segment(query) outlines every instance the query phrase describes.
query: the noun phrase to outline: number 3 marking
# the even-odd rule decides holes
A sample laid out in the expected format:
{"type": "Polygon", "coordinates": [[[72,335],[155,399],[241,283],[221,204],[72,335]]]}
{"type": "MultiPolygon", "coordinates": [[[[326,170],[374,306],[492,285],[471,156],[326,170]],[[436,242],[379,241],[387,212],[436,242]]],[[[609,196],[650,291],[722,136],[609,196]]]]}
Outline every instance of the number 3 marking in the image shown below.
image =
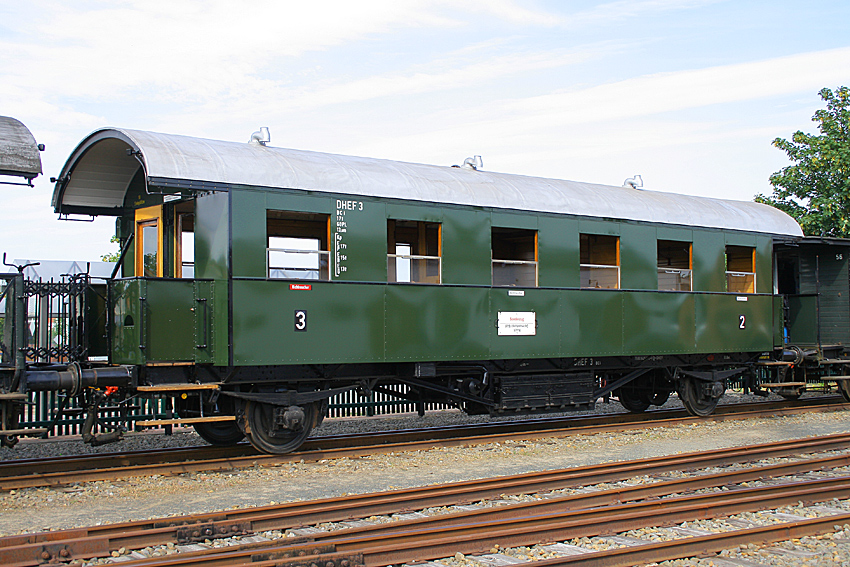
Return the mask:
{"type": "Polygon", "coordinates": [[[745,315],[739,315],[739,323],[740,321],[739,328],[741,329],[745,329],[746,319],[745,315]]]}
{"type": "Polygon", "coordinates": [[[294,327],[295,331],[303,332],[307,330],[307,324],[306,319],[307,315],[306,310],[295,310],[294,314],[295,320],[294,327]]]}

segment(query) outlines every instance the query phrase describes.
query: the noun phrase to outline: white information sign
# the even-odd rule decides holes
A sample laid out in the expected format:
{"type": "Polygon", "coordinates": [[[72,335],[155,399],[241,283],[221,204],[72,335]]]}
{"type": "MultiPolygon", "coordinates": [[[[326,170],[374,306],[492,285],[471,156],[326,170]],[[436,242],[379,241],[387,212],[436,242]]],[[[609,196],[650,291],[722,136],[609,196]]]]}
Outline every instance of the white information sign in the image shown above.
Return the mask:
{"type": "Polygon", "coordinates": [[[498,312],[498,320],[497,324],[498,330],[498,335],[532,336],[536,334],[536,316],[535,312],[498,312]]]}

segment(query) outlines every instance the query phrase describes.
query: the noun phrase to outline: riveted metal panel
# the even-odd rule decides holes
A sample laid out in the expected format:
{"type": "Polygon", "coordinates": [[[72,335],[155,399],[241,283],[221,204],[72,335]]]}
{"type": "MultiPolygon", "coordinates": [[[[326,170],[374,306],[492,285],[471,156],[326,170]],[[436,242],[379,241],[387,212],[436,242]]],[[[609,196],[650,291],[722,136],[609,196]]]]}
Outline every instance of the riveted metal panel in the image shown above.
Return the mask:
{"type": "Polygon", "coordinates": [[[386,302],[386,361],[395,361],[484,359],[488,358],[491,323],[488,310],[489,304],[489,288],[407,284],[392,284],[385,286],[386,302]]]}
{"type": "Polygon", "coordinates": [[[491,319],[490,331],[491,337],[491,354],[493,358],[502,359],[536,357],[555,357],[560,355],[560,340],[562,321],[560,303],[562,292],[556,290],[538,289],[523,289],[523,296],[511,295],[519,290],[508,288],[494,288],[490,291],[491,319]],[[536,328],[534,335],[526,336],[498,335],[497,328],[498,314],[502,312],[515,313],[535,313],[536,328]]]}
{"type": "Polygon", "coordinates": [[[696,294],[696,340],[697,352],[755,352],[771,350],[773,345],[773,328],[772,295],[696,294]]]}
{"type": "Polygon", "coordinates": [[[632,355],[677,354],[693,352],[695,347],[695,294],[679,292],[624,293],[623,323],[624,335],[624,353],[632,355]]]}
{"type": "Polygon", "coordinates": [[[567,356],[588,356],[617,355],[623,352],[623,291],[590,289],[589,290],[572,290],[562,292],[561,313],[562,329],[561,333],[562,355],[567,356]]]}
{"type": "Polygon", "coordinates": [[[590,234],[607,235],[620,236],[620,223],[615,221],[597,220],[579,219],[579,233],[584,234],[590,234]]]}
{"type": "Polygon", "coordinates": [[[686,228],[658,226],[657,229],[657,240],[666,240],[688,242],[693,242],[693,230],[686,228]]]}
{"type": "Polygon", "coordinates": [[[449,284],[491,285],[491,270],[491,234],[490,215],[484,211],[452,209],[447,208],[443,210],[442,235],[442,283],[449,284]]]}
{"type": "Polygon", "coordinates": [[[725,263],[725,242],[724,233],[715,231],[694,230],[692,251],[693,259],[693,291],[704,291],[725,292],[726,288],[725,263]]]}
{"type": "Polygon", "coordinates": [[[266,250],[267,246],[266,193],[244,190],[231,192],[232,204],[232,249],[233,277],[266,277],[266,250]]]}
{"type": "Polygon", "coordinates": [[[145,356],[147,361],[192,361],[195,357],[195,320],[194,281],[188,280],[147,279],[145,283],[145,300],[143,308],[147,310],[144,319],[146,329],[145,356]]]}
{"type": "Polygon", "coordinates": [[[335,226],[335,220],[332,215],[331,255],[334,272],[331,279],[342,281],[376,282],[385,283],[387,279],[387,204],[376,200],[360,200],[355,208],[344,212],[345,232],[339,232],[339,228],[335,226]],[[339,243],[339,250],[335,249],[339,243]],[[337,250],[340,255],[336,255],[337,250]]]}
{"type": "Polygon", "coordinates": [[[774,294],[773,279],[774,270],[773,265],[773,253],[772,238],[764,236],[758,236],[756,239],[756,287],[755,292],[774,294]]]}
{"type": "Polygon", "coordinates": [[[580,261],[579,250],[578,223],[577,219],[540,216],[538,220],[539,225],[538,240],[538,282],[541,287],[555,287],[578,288],[580,284],[580,273],[579,269],[580,261]]]}
{"type": "MultiPolygon", "coordinates": [[[[725,243],[728,245],[754,247],[756,246],[756,235],[751,233],[733,232],[724,232],[725,243]]],[[[747,230],[747,227],[741,227],[742,230],[747,230]]]]}
{"type": "Polygon", "coordinates": [[[139,348],[141,340],[140,335],[141,324],[139,299],[143,280],[131,279],[111,280],[110,287],[113,314],[111,363],[116,364],[144,364],[144,358],[139,348]]]}
{"type": "Polygon", "coordinates": [[[507,212],[493,211],[491,214],[491,226],[496,227],[511,228],[528,229],[533,230],[538,229],[538,215],[519,212],[507,212]]]}
{"type": "Polygon", "coordinates": [[[620,285],[621,289],[635,289],[658,290],[656,228],[651,226],[628,223],[620,223],[620,264],[621,268],[620,285]]]}
{"type": "Polygon", "coordinates": [[[570,287],[577,288],[579,284],[579,262],[578,221],[574,219],[569,219],[546,216],[540,216],[538,222],[540,227],[537,236],[537,247],[538,257],[537,274],[538,282],[541,287],[570,287]]]}
{"type": "Polygon", "coordinates": [[[200,364],[216,362],[215,354],[216,350],[217,334],[215,299],[215,283],[209,280],[205,281],[194,280],[194,304],[193,308],[194,320],[194,344],[195,362],[200,364]]]}
{"type": "Polygon", "coordinates": [[[443,219],[443,210],[440,206],[428,203],[422,204],[407,204],[396,202],[387,202],[386,207],[386,213],[387,219],[420,221],[441,223],[443,219]]]}
{"type": "Polygon", "coordinates": [[[244,280],[233,280],[233,310],[234,364],[239,365],[363,362],[379,362],[383,360],[384,338],[384,309],[383,286],[310,281],[311,282],[244,280]],[[304,318],[300,319],[296,312],[304,312],[304,318]],[[303,321],[301,328],[295,327],[303,321]]]}
{"type": "Polygon", "coordinates": [[[196,202],[194,225],[195,249],[195,278],[210,279],[227,279],[228,275],[229,240],[229,218],[228,193],[212,193],[198,196],[196,202]]]}

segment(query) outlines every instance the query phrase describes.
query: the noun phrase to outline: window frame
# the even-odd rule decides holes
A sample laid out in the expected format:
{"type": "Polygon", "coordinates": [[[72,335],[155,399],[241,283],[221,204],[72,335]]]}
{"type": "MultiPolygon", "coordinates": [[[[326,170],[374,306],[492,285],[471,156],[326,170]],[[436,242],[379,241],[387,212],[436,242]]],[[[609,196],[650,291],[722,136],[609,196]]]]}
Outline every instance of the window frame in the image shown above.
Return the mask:
{"type": "Polygon", "coordinates": [[[316,213],[276,209],[266,209],[265,276],[267,280],[310,281],[333,281],[331,265],[330,242],[331,215],[327,213],[316,213]],[[288,266],[272,267],[272,253],[281,253],[285,255],[304,255],[316,257],[316,267],[288,266]],[[271,246],[273,238],[277,238],[317,242],[317,250],[289,247],[283,248],[271,246]],[[304,272],[306,277],[284,276],[273,276],[272,270],[286,271],[287,269],[291,272],[304,272]],[[288,222],[302,224],[302,230],[295,225],[289,230],[281,230],[280,225],[288,222]],[[303,226],[307,226],[309,230],[303,230],[303,226]]]}
{"type": "MultiPolygon", "coordinates": [[[[725,281],[725,290],[727,293],[744,294],[753,294],[757,293],[757,266],[756,247],[750,246],[731,245],[727,244],[724,249],[725,281]],[[736,270],[729,270],[730,248],[733,249],[749,251],[749,268],[753,271],[736,270]],[[747,286],[746,290],[730,289],[730,277],[747,277],[752,276],[752,284],[747,286]]],[[[734,256],[736,261],[742,257],[734,256]]]]}
{"type": "Polygon", "coordinates": [[[657,240],[656,249],[658,281],[658,291],[693,292],[693,245],[692,241],[662,239],[657,240]],[[686,268],[671,266],[662,266],[657,263],[661,261],[660,252],[661,243],[669,243],[669,245],[687,245],[688,267],[686,268]],[[685,290],[681,289],[661,288],[662,284],[661,273],[678,273],[681,281],[684,270],[688,272],[687,277],[689,289],[685,290]]]}
{"type": "MultiPolygon", "coordinates": [[[[621,272],[620,265],[621,261],[620,254],[620,235],[612,235],[588,233],[579,233],[579,260],[580,276],[579,285],[581,289],[621,289],[621,272]],[[587,237],[589,247],[591,238],[606,238],[614,239],[614,256],[615,264],[598,264],[587,262],[582,264],[582,237],[587,237]],[[616,268],[616,287],[604,287],[585,285],[584,278],[585,269],[591,272],[594,270],[610,270],[616,268]]],[[[590,260],[591,252],[592,251],[588,250],[588,260],[590,260]]],[[[593,281],[588,275],[588,284],[593,281]]]]}
{"type": "Polygon", "coordinates": [[[387,220],[387,283],[427,285],[442,285],[443,281],[442,274],[442,222],[424,221],[392,218],[387,220]],[[416,243],[401,242],[396,234],[397,223],[415,223],[418,237],[416,243]],[[437,255],[411,253],[423,247],[427,250],[428,246],[427,237],[428,228],[436,229],[436,240],[435,244],[437,255]],[[409,271],[410,281],[398,281],[398,260],[407,260],[410,266],[409,271]],[[416,261],[425,262],[425,279],[413,279],[414,270],[410,269],[416,261]],[[427,276],[428,269],[427,262],[436,260],[437,266],[437,276],[427,276]],[[411,254],[398,254],[398,246],[410,246],[411,254]],[[426,281],[430,277],[436,277],[436,281],[426,281]]]}
{"type": "Polygon", "coordinates": [[[538,238],[539,232],[535,229],[521,229],[510,227],[494,227],[491,227],[491,285],[494,287],[539,287],[539,255],[538,238]],[[510,232],[517,233],[532,233],[528,235],[532,237],[532,249],[533,260],[525,260],[514,258],[495,258],[494,255],[496,231],[504,231],[506,234],[510,232]],[[519,266],[532,266],[534,271],[534,281],[532,285],[522,285],[502,283],[496,283],[496,263],[519,266]]]}

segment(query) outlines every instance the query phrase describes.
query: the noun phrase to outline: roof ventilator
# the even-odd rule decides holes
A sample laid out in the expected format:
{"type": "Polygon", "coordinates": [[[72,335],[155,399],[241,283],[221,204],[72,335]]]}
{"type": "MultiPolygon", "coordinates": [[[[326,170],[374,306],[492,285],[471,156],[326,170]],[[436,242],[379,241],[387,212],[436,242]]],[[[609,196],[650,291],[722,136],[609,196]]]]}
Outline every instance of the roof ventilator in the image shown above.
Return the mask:
{"type": "Polygon", "coordinates": [[[268,127],[261,127],[259,131],[252,133],[249,143],[253,144],[258,145],[266,146],[270,141],[270,133],[268,127]]]}
{"type": "Polygon", "coordinates": [[[643,181],[641,175],[636,175],[632,177],[627,179],[623,183],[623,187],[630,187],[634,189],[643,189],[643,181]]]}
{"type": "Polygon", "coordinates": [[[451,167],[460,168],[465,168],[474,170],[478,170],[483,168],[483,161],[481,155],[476,155],[473,157],[467,157],[464,161],[462,165],[454,165],[451,167]]]}

